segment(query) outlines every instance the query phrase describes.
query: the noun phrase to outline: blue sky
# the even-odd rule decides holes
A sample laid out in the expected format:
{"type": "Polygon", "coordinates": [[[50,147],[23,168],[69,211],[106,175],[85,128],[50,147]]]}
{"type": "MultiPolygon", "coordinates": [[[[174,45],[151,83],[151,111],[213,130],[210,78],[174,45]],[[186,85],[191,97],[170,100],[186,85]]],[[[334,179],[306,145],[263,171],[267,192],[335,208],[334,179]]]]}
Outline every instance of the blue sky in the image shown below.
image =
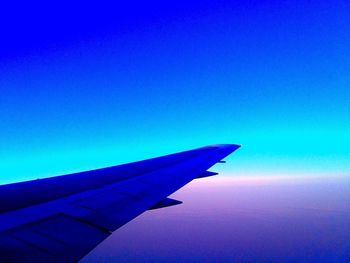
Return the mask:
{"type": "Polygon", "coordinates": [[[240,1],[236,3],[225,1],[168,1],[164,3],[153,1],[145,3],[133,1],[128,4],[114,4],[103,2],[92,4],[72,4],[63,1],[58,4],[19,5],[2,7],[1,21],[0,68],[0,182],[5,183],[78,171],[122,163],[216,143],[236,143],[244,146],[232,156],[224,171],[240,174],[315,174],[336,175],[349,173],[350,121],[350,46],[350,33],[349,5],[344,1],[304,1],[300,4],[293,1],[240,1]]]}

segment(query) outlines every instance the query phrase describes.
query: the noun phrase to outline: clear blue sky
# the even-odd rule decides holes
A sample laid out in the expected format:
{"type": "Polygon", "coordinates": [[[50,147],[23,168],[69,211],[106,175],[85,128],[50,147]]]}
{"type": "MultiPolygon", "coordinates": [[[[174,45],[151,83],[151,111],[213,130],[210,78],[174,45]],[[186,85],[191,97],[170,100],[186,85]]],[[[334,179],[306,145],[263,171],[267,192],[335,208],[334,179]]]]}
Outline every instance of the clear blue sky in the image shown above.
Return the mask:
{"type": "Polygon", "coordinates": [[[229,1],[147,1],[147,4],[132,0],[128,5],[103,2],[73,4],[67,1],[22,5],[4,6],[0,12],[1,33],[0,53],[0,183],[5,183],[78,171],[122,163],[216,143],[236,143],[244,146],[233,155],[225,169],[236,174],[324,174],[328,175],[349,174],[350,168],[350,8],[346,1],[229,1]]]}

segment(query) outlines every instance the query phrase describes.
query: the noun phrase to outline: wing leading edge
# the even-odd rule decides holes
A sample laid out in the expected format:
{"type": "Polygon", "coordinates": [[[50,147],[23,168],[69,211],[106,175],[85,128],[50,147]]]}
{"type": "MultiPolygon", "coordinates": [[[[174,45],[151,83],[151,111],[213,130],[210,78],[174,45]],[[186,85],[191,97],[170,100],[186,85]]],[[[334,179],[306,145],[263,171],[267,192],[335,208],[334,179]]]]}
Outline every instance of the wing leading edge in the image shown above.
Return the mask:
{"type": "Polygon", "coordinates": [[[0,260],[7,262],[76,262],[88,253],[114,231],[147,210],[179,204],[181,202],[167,197],[194,179],[215,175],[216,173],[206,171],[241,146],[230,144],[223,144],[203,147],[188,151],[128,164],[90,171],[38,180],[0,186],[0,260]]]}

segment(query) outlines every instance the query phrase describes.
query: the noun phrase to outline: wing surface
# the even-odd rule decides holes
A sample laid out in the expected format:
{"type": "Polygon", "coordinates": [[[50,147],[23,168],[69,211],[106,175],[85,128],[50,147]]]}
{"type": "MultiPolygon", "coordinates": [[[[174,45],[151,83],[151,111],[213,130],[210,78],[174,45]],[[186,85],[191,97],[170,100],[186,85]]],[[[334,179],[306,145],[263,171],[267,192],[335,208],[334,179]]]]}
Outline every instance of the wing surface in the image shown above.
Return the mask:
{"type": "Polygon", "coordinates": [[[217,173],[206,171],[241,146],[230,144],[222,144],[203,147],[188,151],[133,163],[73,174],[0,186],[0,262],[76,262],[87,254],[114,231],[147,210],[159,208],[182,203],[167,197],[194,179],[208,176],[212,176],[217,173]]]}

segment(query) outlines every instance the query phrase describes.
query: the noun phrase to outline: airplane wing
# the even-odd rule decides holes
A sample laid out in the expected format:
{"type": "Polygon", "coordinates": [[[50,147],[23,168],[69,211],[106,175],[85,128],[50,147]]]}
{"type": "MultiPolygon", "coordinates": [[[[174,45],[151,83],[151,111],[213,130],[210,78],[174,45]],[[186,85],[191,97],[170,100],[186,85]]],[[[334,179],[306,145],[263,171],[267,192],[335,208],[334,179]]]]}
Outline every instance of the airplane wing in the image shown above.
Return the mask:
{"type": "Polygon", "coordinates": [[[167,197],[194,179],[214,175],[215,173],[206,170],[240,147],[240,145],[222,144],[209,146],[156,158],[107,168],[72,174],[5,185],[0,186],[0,262],[76,262],[87,254],[114,231],[147,210],[169,206],[182,203],[167,197]]]}

